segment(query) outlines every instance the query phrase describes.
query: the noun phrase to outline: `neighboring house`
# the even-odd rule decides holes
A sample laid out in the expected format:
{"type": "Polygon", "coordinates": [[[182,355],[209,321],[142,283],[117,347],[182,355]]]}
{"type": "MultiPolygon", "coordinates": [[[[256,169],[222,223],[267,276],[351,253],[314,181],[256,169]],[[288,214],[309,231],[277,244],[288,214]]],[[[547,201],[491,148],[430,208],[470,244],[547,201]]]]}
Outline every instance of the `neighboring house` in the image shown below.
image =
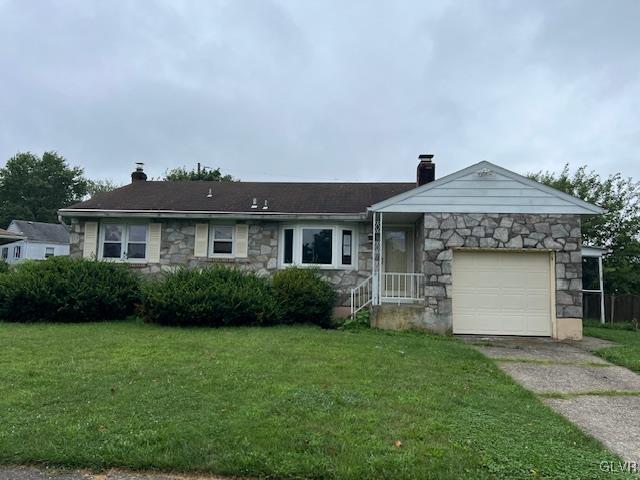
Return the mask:
{"type": "Polygon", "coordinates": [[[1,258],[9,264],[13,264],[26,259],[35,260],[40,260],[55,256],[69,255],[69,233],[66,227],[61,224],[54,224],[21,220],[12,220],[6,231],[20,239],[0,246],[0,250],[1,258]]]}
{"type": "Polygon", "coordinates": [[[416,327],[452,333],[551,336],[556,338],[579,337],[582,331],[581,216],[603,213],[602,209],[490,163],[480,162],[436,181],[432,155],[420,155],[416,181],[409,183],[328,183],[166,182],[149,181],[140,167],[132,175],[132,184],[59,211],[71,224],[71,255],[123,261],[142,273],[153,274],[179,265],[192,266],[220,263],[239,265],[266,275],[292,265],[317,267],[341,294],[339,304],[353,311],[372,304],[372,323],[382,328],[416,327]]]}

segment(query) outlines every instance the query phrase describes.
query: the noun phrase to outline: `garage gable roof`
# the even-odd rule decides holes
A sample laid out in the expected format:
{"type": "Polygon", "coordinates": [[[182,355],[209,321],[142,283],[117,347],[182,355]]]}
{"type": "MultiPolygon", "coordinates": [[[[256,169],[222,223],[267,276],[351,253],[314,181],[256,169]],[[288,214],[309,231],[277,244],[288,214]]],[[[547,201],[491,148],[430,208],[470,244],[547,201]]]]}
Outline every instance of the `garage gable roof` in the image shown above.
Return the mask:
{"type": "Polygon", "coordinates": [[[600,214],[606,212],[602,208],[488,162],[483,161],[419,187],[392,197],[372,206],[369,210],[379,212],[396,212],[485,213],[529,213],[568,214],[600,214]]]}

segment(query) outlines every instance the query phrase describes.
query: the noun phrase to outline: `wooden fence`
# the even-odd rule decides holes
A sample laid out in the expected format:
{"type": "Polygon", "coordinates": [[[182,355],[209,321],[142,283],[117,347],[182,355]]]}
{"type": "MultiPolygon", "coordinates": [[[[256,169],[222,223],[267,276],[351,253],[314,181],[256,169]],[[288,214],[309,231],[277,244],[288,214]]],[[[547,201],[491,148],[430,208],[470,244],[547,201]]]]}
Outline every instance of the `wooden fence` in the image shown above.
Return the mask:
{"type": "MultiPolygon", "coordinates": [[[[605,297],[605,319],[607,323],[616,322],[627,322],[640,321],[640,294],[635,294],[607,295],[605,297]]],[[[585,319],[600,319],[600,294],[584,293],[583,300],[583,315],[585,319]]]]}

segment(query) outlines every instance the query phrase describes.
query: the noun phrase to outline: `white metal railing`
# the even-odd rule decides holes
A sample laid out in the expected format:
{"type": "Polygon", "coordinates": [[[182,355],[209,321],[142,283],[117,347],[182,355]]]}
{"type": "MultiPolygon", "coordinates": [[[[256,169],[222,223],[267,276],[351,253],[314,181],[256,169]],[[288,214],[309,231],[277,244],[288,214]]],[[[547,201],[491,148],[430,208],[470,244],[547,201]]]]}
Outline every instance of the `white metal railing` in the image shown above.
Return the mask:
{"type": "Polygon", "coordinates": [[[369,276],[361,283],[351,290],[351,316],[353,317],[356,313],[372,303],[373,295],[372,296],[373,287],[372,276],[369,276]]]}
{"type": "Polygon", "coordinates": [[[380,303],[412,303],[424,300],[424,275],[420,273],[393,273],[385,272],[381,274],[381,279],[379,287],[376,283],[373,276],[368,277],[357,286],[351,290],[351,316],[353,317],[356,313],[374,302],[374,290],[379,289],[380,303]]]}
{"type": "Polygon", "coordinates": [[[380,296],[383,302],[400,302],[424,300],[424,274],[420,273],[401,273],[383,272],[382,276],[380,296]]]}

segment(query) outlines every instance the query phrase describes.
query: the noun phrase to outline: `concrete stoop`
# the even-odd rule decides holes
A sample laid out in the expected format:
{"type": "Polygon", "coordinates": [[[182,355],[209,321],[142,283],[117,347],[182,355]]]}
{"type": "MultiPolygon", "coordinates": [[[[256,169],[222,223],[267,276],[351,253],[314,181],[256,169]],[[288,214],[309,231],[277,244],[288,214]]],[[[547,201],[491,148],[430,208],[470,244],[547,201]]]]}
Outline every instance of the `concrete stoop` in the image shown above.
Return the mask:
{"type": "Polygon", "coordinates": [[[428,331],[440,334],[452,334],[452,327],[446,316],[433,315],[425,308],[424,304],[384,304],[377,306],[372,306],[371,311],[370,322],[372,327],[387,330],[419,330],[428,331]]]}

